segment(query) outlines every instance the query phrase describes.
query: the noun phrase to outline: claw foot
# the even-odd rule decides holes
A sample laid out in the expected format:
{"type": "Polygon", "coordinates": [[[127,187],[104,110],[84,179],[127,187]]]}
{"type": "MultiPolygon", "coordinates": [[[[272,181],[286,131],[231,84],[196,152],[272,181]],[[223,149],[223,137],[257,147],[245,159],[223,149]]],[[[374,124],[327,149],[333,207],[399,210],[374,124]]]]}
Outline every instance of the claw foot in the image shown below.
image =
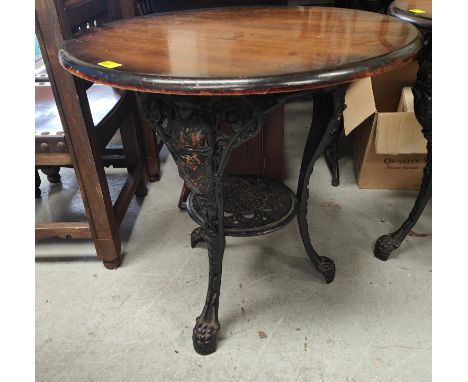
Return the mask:
{"type": "Polygon", "coordinates": [[[327,284],[331,283],[334,279],[335,275],[335,265],[332,259],[329,258],[324,256],[320,256],[320,262],[317,268],[319,272],[323,275],[327,284]]]}
{"type": "Polygon", "coordinates": [[[383,261],[387,261],[390,255],[395,249],[399,248],[400,244],[402,244],[389,235],[384,235],[379,238],[376,242],[374,249],[374,256],[379,259],[383,261]]]}
{"type": "Polygon", "coordinates": [[[208,355],[216,351],[217,339],[217,333],[220,327],[219,323],[215,322],[205,322],[198,318],[195,326],[193,330],[193,336],[192,334],[193,344],[194,348],[197,353],[203,355],[208,355]]]}
{"type": "Polygon", "coordinates": [[[199,228],[194,229],[191,234],[191,247],[194,248],[195,248],[197,244],[204,242],[206,242],[206,234],[205,230],[201,227],[197,227],[199,228]]]}

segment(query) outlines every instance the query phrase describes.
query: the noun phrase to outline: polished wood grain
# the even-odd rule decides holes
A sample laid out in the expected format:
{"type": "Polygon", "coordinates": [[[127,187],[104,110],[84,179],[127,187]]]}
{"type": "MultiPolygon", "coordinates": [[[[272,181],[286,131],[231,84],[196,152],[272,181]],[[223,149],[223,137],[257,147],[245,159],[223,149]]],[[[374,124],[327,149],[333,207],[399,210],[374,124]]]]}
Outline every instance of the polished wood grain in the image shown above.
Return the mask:
{"type": "Polygon", "coordinates": [[[432,0],[396,0],[390,5],[388,13],[402,20],[407,21],[411,23],[420,28],[427,29],[432,29],[432,0]],[[425,11],[423,12],[416,12],[418,11],[425,11]]]}
{"type": "Polygon", "coordinates": [[[77,38],[65,42],[59,54],[62,65],[73,74],[86,79],[126,89],[159,93],[182,94],[259,94],[309,89],[347,82],[396,68],[414,59],[421,45],[420,35],[416,28],[391,16],[346,9],[319,7],[231,7],[167,13],[121,21],[96,29],[77,38]],[[96,64],[105,61],[116,62],[123,65],[110,70],[96,64]]]}

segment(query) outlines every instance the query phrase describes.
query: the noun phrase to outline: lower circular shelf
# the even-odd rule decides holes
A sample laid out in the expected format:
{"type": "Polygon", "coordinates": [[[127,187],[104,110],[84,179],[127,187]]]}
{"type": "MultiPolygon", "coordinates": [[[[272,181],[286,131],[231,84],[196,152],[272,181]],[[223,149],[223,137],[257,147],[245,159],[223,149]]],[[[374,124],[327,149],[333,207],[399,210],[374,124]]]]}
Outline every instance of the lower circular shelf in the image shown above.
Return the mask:
{"type": "MultiPolygon", "coordinates": [[[[224,221],[225,235],[232,236],[255,236],[272,232],[286,225],[295,216],[297,203],[294,193],[285,185],[278,181],[263,177],[252,175],[233,175],[225,177],[223,190],[224,208],[224,221]]],[[[199,224],[203,225],[201,207],[195,195],[191,193],[187,200],[187,210],[192,219],[199,224]]]]}

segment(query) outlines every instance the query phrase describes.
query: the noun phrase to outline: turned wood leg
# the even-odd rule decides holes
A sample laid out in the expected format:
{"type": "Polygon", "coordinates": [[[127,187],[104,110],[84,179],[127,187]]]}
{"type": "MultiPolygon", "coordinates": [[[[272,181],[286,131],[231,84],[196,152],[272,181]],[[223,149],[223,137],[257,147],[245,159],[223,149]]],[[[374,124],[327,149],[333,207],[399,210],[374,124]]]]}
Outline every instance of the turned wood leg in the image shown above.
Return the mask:
{"type": "Polygon", "coordinates": [[[333,261],[327,257],[319,255],[313,246],[310,238],[307,220],[307,204],[309,196],[308,184],[316,161],[324,151],[327,145],[335,135],[341,124],[342,114],[344,103],[344,97],[345,91],[343,87],[339,87],[329,91],[325,91],[320,93],[314,97],[313,114],[313,118],[303,155],[297,190],[298,208],[298,213],[297,215],[301,237],[306,251],[309,257],[316,268],[324,277],[327,283],[331,283],[335,275],[335,266],[333,261]]]}
{"type": "Polygon", "coordinates": [[[256,135],[263,125],[263,114],[260,106],[255,105],[243,97],[200,97],[176,96],[140,93],[139,97],[145,116],[167,146],[178,167],[179,174],[199,202],[203,219],[203,225],[192,232],[191,239],[192,246],[204,241],[208,247],[209,266],[208,289],[202,313],[197,317],[192,336],[195,351],[203,355],[211,354],[216,350],[217,336],[219,329],[218,313],[222,271],[222,264],[225,244],[223,200],[223,173],[231,152],[234,148],[256,135]],[[226,129],[227,123],[231,129],[226,129]]]}
{"type": "Polygon", "coordinates": [[[416,116],[422,127],[422,133],[427,141],[427,151],[426,164],[423,173],[422,183],[415,203],[408,217],[398,230],[390,234],[380,237],[376,242],[374,249],[374,256],[383,261],[387,260],[392,252],[397,249],[417,222],[425,208],[431,196],[432,186],[432,55],[431,32],[425,32],[424,37],[424,44],[420,54],[419,60],[420,64],[416,82],[413,88],[415,111],[416,116]]]}
{"type": "Polygon", "coordinates": [[[47,178],[50,183],[59,183],[61,180],[60,170],[60,166],[48,166],[46,167],[41,167],[41,171],[46,175],[47,175],[47,178]]]}
{"type": "Polygon", "coordinates": [[[324,155],[328,167],[332,177],[332,181],[331,182],[332,186],[339,186],[340,180],[339,172],[339,168],[338,147],[339,139],[344,128],[343,117],[338,122],[338,127],[332,134],[330,142],[326,147],[324,155]]]}
{"type": "Polygon", "coordinates": [[[41,197],[41,188],[40,190],[41,181],[39,173],[36,167],[35,172],[35,197],[36,199],[41,197]]]}

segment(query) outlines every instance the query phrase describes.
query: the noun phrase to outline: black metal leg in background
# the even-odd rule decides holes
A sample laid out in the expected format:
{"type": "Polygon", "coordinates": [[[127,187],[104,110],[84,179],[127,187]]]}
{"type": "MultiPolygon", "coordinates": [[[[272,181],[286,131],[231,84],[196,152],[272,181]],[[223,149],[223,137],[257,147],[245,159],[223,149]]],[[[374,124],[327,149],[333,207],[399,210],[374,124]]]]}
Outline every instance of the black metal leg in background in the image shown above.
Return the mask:
{"type": "Polygon", "coordinates": [[[46,166],[40,168],[42,172],[46,175],[47,175],[47,178],[50,183],[59,183],[61,180],[60,170],[60,166],[46,166]]]}
{"type": "Polygon", "coordinates": [[[386,261],[394,250],[398,248],[416,223],[424,210],[431,196],[432,184],[432,55],[431,32],[425,32],[424,37],[424,45],[421,51],[419,62],[420,66],[415,84],[413,90],[416,117],[422,126],[422,132],[427,141],[427,151],[426,164],[423,173],[422,183],[417,198],[409,216],[399,229],[391,234],[380,237],[375,244],[374,253],[375,257],[381,260],[386,261]]]}
{"type": "Polygon", "coordinates": [[[345,91],[345,87],[338,87],[329,91],[325,91],[320,93],[314,97],[313,114],[313,118],[303,155],[300,172],[297,191],[298,207],[298,211],[297,215],[301,237],[306,251],[309,257],[319,272],[324,276],[327,283],[333,282],[335,274],[335,266],[333,261],[327,257],[318,255],[311,242],[308,228],[307,217],[307,203],[309,196],[309,191],[308,186],[315,162],[325,150],[331,139],[335,138],[341,125],[345,91]]]}
{"type": "Polygon", "coordinates": [[[35,197],[36,199],[41,197],[41,188],[40,190],[41,181],[39,173],[36,167],[35,172],[35,197]]]}
{"type": "Polygon", "coordinates": [[[339,160],[338,147],[339,139],[344,128],[343,117],[338,122],[338,127],[332,134],[330,142],[327,146],[324,154],[326,162],[332,177],[332,181],[331,182],[332,186],[339,186],[340,182],[339,167],[339,160]]]}

